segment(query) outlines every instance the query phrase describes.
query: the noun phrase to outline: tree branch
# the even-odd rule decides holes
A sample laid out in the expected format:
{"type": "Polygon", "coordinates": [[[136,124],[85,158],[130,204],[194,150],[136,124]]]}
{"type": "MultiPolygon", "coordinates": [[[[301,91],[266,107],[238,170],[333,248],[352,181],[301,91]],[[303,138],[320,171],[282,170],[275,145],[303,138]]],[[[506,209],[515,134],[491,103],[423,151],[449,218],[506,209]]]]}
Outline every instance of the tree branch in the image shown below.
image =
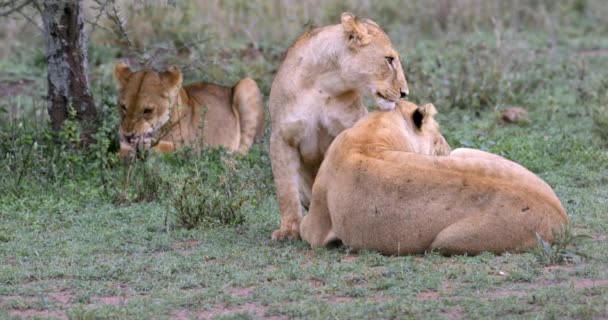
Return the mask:
{"type": "Polygon", "coordinates": [[[41,7],[38,1],[34,0],[32,3],[33,7],[37,10],[40,15],[42,15],[42,11],[43,12],[41,7]]]}
{"type": "Polygon", "coordinates": [[[91,32],[92,32],[98,27],[100,27],[106,29],[108,29],[99,25],[99,20],[106,10],[106,8],[110,0],[104,0],[106,1],[98,0],[93,0],[98,6],[97,8],[93,8],[98,11],[94,19],[95,20],[87,20],[88,23],[92,25],[93,29],[91,32]]]}
{"type": "Polygon", "coordinates": [[[29,22],[35,26],[38,30],[44,33],[44,29],[35,21],[30,17],[23,12],[22,10],[18,10],[17,13],[27,20],[29,22]]]}
{"type": "Polygon", "coordinates": [[[0,8],[3,8],[12,6],[12,8],[0,13],[0,17],[5,17],[11,14],[20,10],[33,1],[31,0],[25,0],[24,2],[18,5],[16,5],[14,1],[4,2],[5,3],[0,3],[0,8]]]}
{"type": "Polygon", "coordinates": [[[133,48],[133,45],[125,29],[124,30],[124,25],[126,25],[126,21],[125,21],[120,17],[118,9],[116,7],[116,0],[109,0],[112,4],[110,9],[112,9],[112,13],[107,12],[107,17],[111,20],[117,25],[119,33],[123,36],[126,41],[129,48],[133,48]]]}

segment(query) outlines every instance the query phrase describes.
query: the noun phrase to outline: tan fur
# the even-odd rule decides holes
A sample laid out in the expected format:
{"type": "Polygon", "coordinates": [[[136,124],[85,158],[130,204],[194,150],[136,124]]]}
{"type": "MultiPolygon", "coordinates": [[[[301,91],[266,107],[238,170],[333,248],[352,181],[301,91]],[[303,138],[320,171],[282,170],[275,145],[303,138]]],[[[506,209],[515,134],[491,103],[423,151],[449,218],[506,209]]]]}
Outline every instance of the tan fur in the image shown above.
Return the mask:
{"type": "Polygon", "coordinates": [[[163,72],[148,70],[133,72],[125,63],[119,63],[115,66],[114,74],[119,90],[119,104],[121,119],[119,131],[121,143],[120,156],[124,158],[131,156],[138,146],[146,148],[153,146],[156,151],[166,153],[187,145],[194,147],[199,147],[198,143],[203,142],[213,147],[223,146],[229,150],[241,153],[247,153],[255,138],[260,139],[264,130],[264,116],[262,96],[255,81],[249,78],[244,78],[231,88],[208,83],[194,83],[182,87],[182,75],[180,69],[174,66],[163,72]]]}
{"type": "Polygon", "coordinates": [[[412,112],[419,109],[409,102],[401,102],[397,110],[371,114],[337,137],[327,153],[314,185],[310,210],[301,223],[300,235],[315,248],[339,239],[353,249],[374,249],[386,254],[407,254],[435,250],[445,254],[475,254],[485,251],[495,252],[516,251],[536,246],[536,232],[549,241],[554,241],[552,230],[561,231],[561,224],[568,224],[568,218],[555,193],[545,182],[520,165],[496,155],[473,149],[457,149],[449,153],[449,149],[432,118],[423,123],[420,131],[412,127],[412,112]]]}
{"type": "Polygon", "coordinates": [[[299,237],[299,223],[302,217],[301,204],[308,207],[314,178],[326,151],[333,139],[345,129],[350,127],[368,112],[362,102],[362,95],[373,96],[381,109],[392,109],[398,99],[409,92],[398,54],[385,33],[374,22],[367,20],[359,21],[352,14],[343,13],[340,24],[323,27],[305,33],[290,48],[273,82],[269,99],[269,106],[273,129],[270,140],[271,161],[281,216],[281,227],[272,234],[273,239],[282,240],[299,237]]]}

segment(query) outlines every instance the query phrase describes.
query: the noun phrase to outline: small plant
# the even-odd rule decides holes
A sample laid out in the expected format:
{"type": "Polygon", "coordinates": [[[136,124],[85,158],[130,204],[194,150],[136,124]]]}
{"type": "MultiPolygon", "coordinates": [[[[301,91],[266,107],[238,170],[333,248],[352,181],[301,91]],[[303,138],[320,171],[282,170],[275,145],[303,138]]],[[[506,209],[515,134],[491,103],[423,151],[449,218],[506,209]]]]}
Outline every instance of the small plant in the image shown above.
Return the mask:
{"type": "Polygon", "coordinates": [[[256,179],[257,175],[247,168],[237,169],[237,166],[247,167],[247,159],[243,157],[238,160],[227,154],[222,150],[206,150],[201,157],[202,163],[202,168],[196,169],[194,173],[189,173],[178,192],[174,196],[171,203],[173,207],[177,225],[189,229],[203,226],[226,225],[233,226],[242,224],[245,220],[245,207],[257,204],[256,189],[259,185],[256,179]]]}
{"type": "Polygon", "coordinates": [[[138,150],[137,155],[130,161],[123,163],[123,182],[119,189],[120,190],[115,199],[118,203],[141,202],[148,202],[158,200],[167,192],[171,190],[171,183],[170,178],[165,177],[161,171],[162,165],[157,161],[158,156],[152,156],[150,150],[138,150]]]}
{"type": "Polygon", "coordinates": [[[241,225],[244,221],[244,214],[241,209],[242,205],[249,199],[246,195],[238,194],[228,195],[232,193],[230,184],[224,184],[215,189],[201,180],[196,178],[189,178],[184,183],[181,190],[175,197],[172,203],[175,210],[178,224],[186,229],[190,229],[207,225],[241,225]]]}
{"type": "Polygon", "coordinates": [[[608,105],[600,106],[595,108],[594,112],[593,117],[595,124],[595,129],[598,134],[606,141],[608,141],[608,105]]]}
{"type": "Polygon", "coordinates": [[[109,171],[113,168],[115,168],[119,161],[117,154],[112,149],[118,148],[117,143],[118,138],[116,137],[115,120],[108,116],[104,115],[103,120],[96,133],[91,136],[95,142],[89,145],[89,151],[91,154],[92,167],[99,169],[99,174],[100,182],[103,188],[104,193],[108,194],[108,175],[110,175],[109,171]]]}
{"type": "Polygon", "coordinates": [[[590,257],[576,248],[583,241],[591,237],[586,234],[574,234],[569,224],[567,225],[562,225],[561,232],[560,234],[554,229],[552,230],[554,241],[553,245],[543,239],[540,234],[536,233],[537,247],[531,251],[535,254],[540,263],[547,265],[551,265],[565,263],[579,264],[583,259],[587,259],[590,257]]]}

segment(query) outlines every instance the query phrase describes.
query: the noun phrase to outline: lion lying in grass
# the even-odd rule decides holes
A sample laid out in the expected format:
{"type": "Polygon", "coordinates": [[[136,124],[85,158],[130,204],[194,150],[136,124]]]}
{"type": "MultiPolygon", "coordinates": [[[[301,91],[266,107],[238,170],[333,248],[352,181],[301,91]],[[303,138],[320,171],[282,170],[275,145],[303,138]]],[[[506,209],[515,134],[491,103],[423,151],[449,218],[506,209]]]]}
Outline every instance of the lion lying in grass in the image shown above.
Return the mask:
{"type": "Polygon", "coordinates": [[[552,229],[559,231],[569,221],[565,211],[553,190],[542,180],[520,165],[496,155],[474,149],[457,149],[451,152],[432,116],[436,110],[431,104],[421,107],[401,100],[395,110],[371,114],[338,136],[331,145],[322,164],[314,184],[310,210],[301,223],[300,235],[315,248],[339,240],[353,249],[374,249],[386,254],[408,254],[436,250],[444,254],[475,254],[485,251],[495,252],[516,251],[536,246],[536,232],[546,240],[553,241],[552,229]]]}
{"type": "Polygon", "coordinates": [[[179,68],[173,66],[162,72],[147,70],[133,71],[122,61],[115,66],[114,75],[119,91],[120,125],[119,129],[121,158],[126,158],[133,155],[138,147],[148,148],[152,147],[158,152],[167,153],[186,145],[198,147],[197,143],[203,142],[213,147],[222,146],[229,150],[246,153],[255,139],[261,138],[264,130],[264,116],[262,96],[255,81],[249,78],[244,78],[231,88],[208,83],[194,83],[182,87],[182,74],[179,68]]]}

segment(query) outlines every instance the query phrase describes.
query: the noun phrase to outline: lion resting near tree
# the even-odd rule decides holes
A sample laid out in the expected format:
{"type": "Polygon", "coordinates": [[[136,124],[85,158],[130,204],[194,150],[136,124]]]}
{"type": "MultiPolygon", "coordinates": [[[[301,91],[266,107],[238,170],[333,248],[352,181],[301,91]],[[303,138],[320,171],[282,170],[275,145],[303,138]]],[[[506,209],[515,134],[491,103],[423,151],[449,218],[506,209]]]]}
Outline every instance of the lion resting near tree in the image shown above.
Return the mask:
{"type": "Polygon", "coordinates": [[[241,153],[247,153],[255,138],[260,139],[264,130],[264,116],[262,96],[255,81],[249,78],[244,78],[231,88],[207,83],[194,83],[182,87],[182,73],[178,67],[173,66],[162,72],[150,70],[133,71],[122,61],[115,66],[114,75],[119,91],[120,125],[119,129],[121,158],[132,156],[138,147],[148,148],[152,147],[158,152],[167,153],[186,145],[196,147],[202,142],[214,147],[222,146],[229,150],[241,153]]]}
{"type": "Polygon", "coordinates": [[[568,217],[554,191],[542,180],[520,165],[494,154],[472,149],[457,149],[451,152],[432,116],[436,109],[430,104],[420,108],[411,103],[403,101],[396,110],[371,114],[337,137],[327,152],[314,184],[310,210],[301,223],[300,236],[315,248],[339,240],[353,249],[372,249],[387,254],[408,254],[436,250],[444,254],[475,254],[485,251],[495,252],[516,251],[537,246],[536,233],[549,242],[554,240],[552,230],[561,231],[561,225],[568,223],[568,217]]]}
{"type": "Polygon", "coordinates": [[[270,139],[270,151],[273,173],[281,217],[281,227],[273,233],[272,238],[278,240],[299,238],[299,224],[302,217],[301,205],[309,206],[313,181],[329,145],[338,134],[368,113],[362,102],[363,94],[373,98],[381,109],[393,109],[397,100],[408,95],[408,88],[398,54],[387,36],[377,24],[369,20],[357,20],[351,13],[342,13],[341,24],[327,26],[309,31],[301,36],[290,48],[273,82],[269,99],[269,107],[272,124],[272,131],[270,139]]]}

